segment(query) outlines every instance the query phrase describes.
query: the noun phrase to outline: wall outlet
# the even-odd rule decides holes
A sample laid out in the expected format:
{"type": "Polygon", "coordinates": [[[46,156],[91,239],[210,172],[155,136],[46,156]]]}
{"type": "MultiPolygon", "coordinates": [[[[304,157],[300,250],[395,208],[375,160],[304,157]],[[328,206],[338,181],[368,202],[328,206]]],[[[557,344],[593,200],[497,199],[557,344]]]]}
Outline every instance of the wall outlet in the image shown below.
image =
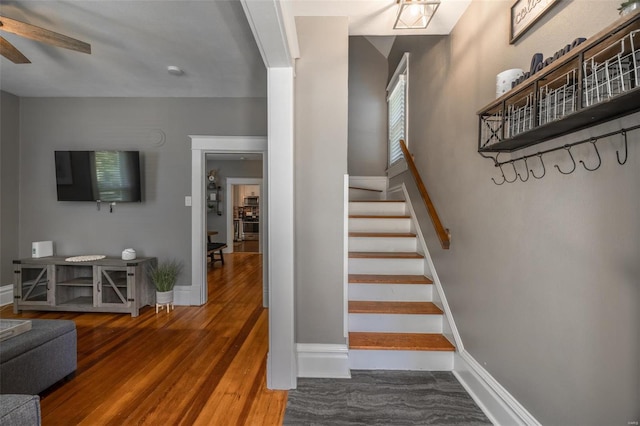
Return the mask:
{"type": "Polygon", "coordinates": [[[185,196],[185,206],[192,206],[192,197],[190,196],[185,196]]]}

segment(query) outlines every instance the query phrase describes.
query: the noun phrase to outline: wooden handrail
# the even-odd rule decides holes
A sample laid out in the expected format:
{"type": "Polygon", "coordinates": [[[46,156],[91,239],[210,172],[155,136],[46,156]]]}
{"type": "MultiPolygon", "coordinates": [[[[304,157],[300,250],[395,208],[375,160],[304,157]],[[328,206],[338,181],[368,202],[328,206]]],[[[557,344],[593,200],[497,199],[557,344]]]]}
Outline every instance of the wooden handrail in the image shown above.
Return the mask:
{"type": "Polygon", "coordinates": [[[450,249],[450,239],[451,237],[448,229],[444,228],[441,222],[434,206],[430,198],[426,188],[419,174],[412,157],[407,148],[404,140],[400,140],[400,145],[405,159],[415,181],[421,196],[424,202],[440,242],[443,249],[450,249]]]}

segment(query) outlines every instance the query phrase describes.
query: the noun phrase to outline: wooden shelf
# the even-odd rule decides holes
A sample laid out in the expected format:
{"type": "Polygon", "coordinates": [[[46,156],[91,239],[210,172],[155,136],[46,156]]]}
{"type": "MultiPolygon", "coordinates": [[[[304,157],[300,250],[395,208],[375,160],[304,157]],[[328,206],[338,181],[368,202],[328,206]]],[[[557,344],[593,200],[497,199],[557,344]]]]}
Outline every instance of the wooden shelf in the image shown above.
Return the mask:
{"type": "Polygon", "coordinates": [[[523,82],[509,92],[487,105],[478,112],[479,122],[478,152],[510,152],[521,149],[620,117],[640,111],[640,67],[637,63],[640,58],[640,11],[618,20],[523,82]]]}
{"type": "Polygon", "coordinates": [[[55,284],[58,286],[62,286],[85,287],[92,287],[93,285],[93,277],[77,277],[66,281],[58,282],[55,284]]]}

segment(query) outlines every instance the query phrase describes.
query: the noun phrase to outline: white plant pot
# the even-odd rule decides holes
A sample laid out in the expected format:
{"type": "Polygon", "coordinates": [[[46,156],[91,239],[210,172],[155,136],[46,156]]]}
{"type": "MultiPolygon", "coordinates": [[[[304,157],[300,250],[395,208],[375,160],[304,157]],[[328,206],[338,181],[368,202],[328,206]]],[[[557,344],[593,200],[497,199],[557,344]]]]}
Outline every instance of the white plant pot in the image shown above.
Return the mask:
{"type": "Polygon", "coordinates": [[[640,8],[640,3],[636,2],[627,6],[620,11],[620,15],[623,16],[625,16],[631,13],[640,8]]]}
{"type": "Polygon", "coordinates": [[[170,290],[171,291],[161,292],[156,291],[156,304],[164,305],[173,303],[173,299],[174,291],[170,290]]]}

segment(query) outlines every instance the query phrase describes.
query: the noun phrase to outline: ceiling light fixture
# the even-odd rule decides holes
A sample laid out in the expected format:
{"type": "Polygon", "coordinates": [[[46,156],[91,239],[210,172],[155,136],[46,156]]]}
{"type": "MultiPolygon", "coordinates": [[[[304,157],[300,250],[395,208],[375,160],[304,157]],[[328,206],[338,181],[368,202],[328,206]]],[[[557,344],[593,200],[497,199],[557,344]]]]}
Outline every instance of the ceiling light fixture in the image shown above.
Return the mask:
{"type": "Polygon", "coordinates": [[[172,75],[179,76],[183,74],[184,72],[180,67],[176,66],[168,66],[167,69],[168,73],[172,75]]]}
{"type": "Polygon", "coordinates": [[[433,17],[440,4],[440,0],[396,0],[399,5],[399,10],[393,29],[425,29],[428,25],[433,17]]]}

